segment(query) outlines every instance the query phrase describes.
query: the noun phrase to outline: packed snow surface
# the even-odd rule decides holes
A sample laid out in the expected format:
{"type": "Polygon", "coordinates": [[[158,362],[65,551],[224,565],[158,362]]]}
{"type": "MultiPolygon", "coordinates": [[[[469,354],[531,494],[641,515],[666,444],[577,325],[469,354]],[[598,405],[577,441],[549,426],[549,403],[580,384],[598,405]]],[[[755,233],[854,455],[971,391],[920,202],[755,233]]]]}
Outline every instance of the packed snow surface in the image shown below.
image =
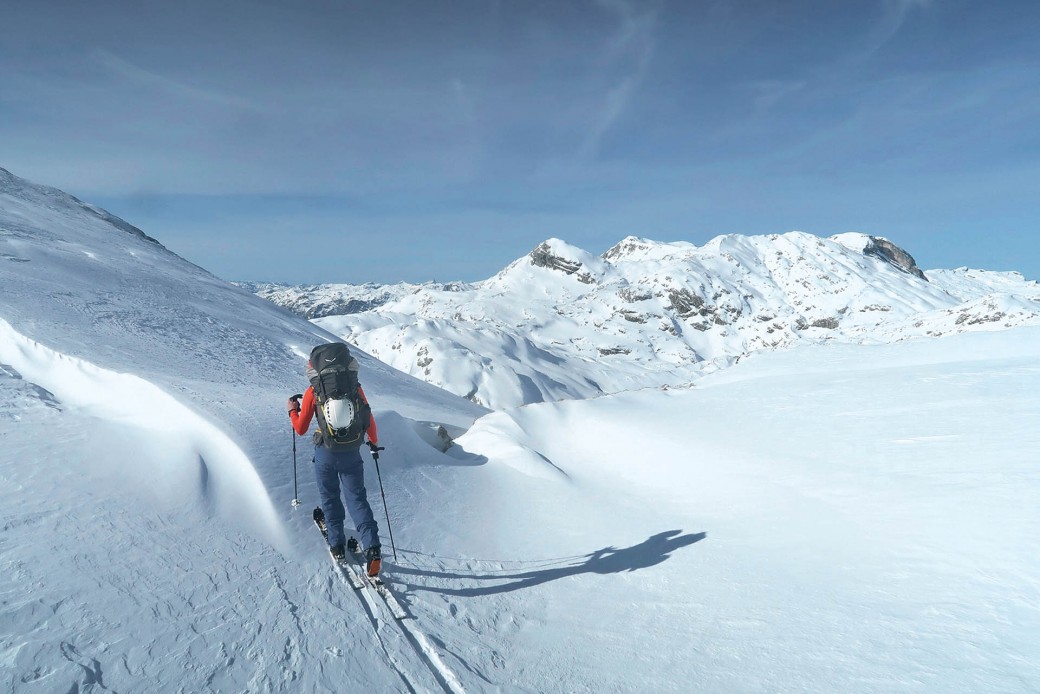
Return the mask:
{"type": "Polygon", "coordinates": [[[780,235],[718,237],[701,247],[629,237],[598,257],[555,238],[548,240],[492,278],[479,283],[375,286],[326,285],[297,288],[273,285],[251,286],[259,295],[306,316],[399,369],[493,409],[545,401],[588,397],[649,386],[683,385],[754,352],[822,342],[886,343],[908,338],[1040,324],[1040,286],[1016,274],[963,269],[922,271],[907,252],[885,239],[851,232],[824,239],[798,231],[780,235]]]}
{"type": "MultiPolygon", "coordinates": [[[[410,615],[400,622],[337,576],[309,518],[316,496],[305,438],[297,439],[301,507],[293,509],[292,440],[283,409],[286,395],[302,390],[304,354],[330,334],[183,261],[152,240],[62,194],[0,176],[0,687],[11,692],[124,691],[849,691],[1026,692],[1040,690],[1040,563],[1033,548],[1040,528],[1040,433],[1040,327],[1027,326],[886,344],[803,344],[784,352],[759,353],[683,388],[653,388],[590,399],[537,404],[491,413],[386,367],[359,351],[363,383],[375,407],[384,451],[380,467],[398,552],[386,560],[385,578],[410,615]]],[[[374,474],[368,487],[389,546],[374,474]]]]}

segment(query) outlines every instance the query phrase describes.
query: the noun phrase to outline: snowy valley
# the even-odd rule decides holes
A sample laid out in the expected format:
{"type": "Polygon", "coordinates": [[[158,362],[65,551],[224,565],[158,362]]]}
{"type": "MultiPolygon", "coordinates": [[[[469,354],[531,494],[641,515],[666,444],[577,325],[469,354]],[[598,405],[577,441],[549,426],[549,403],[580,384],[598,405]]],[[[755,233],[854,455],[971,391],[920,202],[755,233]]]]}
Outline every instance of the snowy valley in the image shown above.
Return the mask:
{"type": "Polygon", "coordinates": [[[1019,275],[969,270],[921,271],[892,249],[864,235],[721,237],[703,247],[628,239],[600,257],[552,239],[481,284],[281,290],[298,316],[183,260],[131,225],[63,193],[0,171],[0,687],[9,692],[320,691],[484,692],[1035,691],[1040,688],[1040,561],[1032,549],[1040,529],[1040,289],[1019,275]],[[317,497],[306,439],[292,439],[284,399],[303,387],[308,349],[338,335],[353,342],[384,445],[382,476],[398,557],[386,560],[385,579],[409,613],[403,621],[352,589],[335,571],[309,516],[317,497]],[[301,506],[293,508],[295,440],[301,506]],[[365,311],[334,315],[339,302],[365,311]],[[455,439],[445,451],[441,428],[455,439]]]}

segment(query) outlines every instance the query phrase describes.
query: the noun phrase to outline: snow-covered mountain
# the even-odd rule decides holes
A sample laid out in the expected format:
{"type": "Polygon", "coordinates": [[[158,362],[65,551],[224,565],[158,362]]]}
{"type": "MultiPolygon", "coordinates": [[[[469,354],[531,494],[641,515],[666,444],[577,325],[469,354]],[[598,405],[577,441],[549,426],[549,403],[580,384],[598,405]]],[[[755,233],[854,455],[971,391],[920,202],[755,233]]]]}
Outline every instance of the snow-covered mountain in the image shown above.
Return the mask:
{"type": "Polygon", "coordinates": [[[688,243],[661,243],[629,236],[600,257],[552,238],[490,279],[473,284],[372,286],[328,285],[303,288],[266,285],[259,295],[308,317],[401,370],[494,409],[542,401],[588,397],[642,387],[684,384],[755,351],[823,341],[885,343],[917,336],[935,336],[1040,322],[1040,286],[1016,274],[960,269],[922,272],[909,253],[885,239],[850,232],[826,239],[800,232],[766,236],[719,236],[700,248],[688,243]]]}
{"type": "Polygon", "coordinates": [[[132,227],[60,193],[0,173],[0,689],[13,692],[610,691],[845,691],[1031,692],[1040,689],[1040,566],[1033,548],[1039,529],[1040,327],[1030,326],[882,345],[803,342],[784,352],[762,352],[698,381],[695,388],[649,389],[587,400],[541,403],[493,414],[360,354],[362,377],[380,425],[382,477],[399,556],[386,558],[385,577],[409,614],[399,622],[368,593],[354,592],[334,570],[308,515],[316,499],[306,442],[291,437],[283,409],[286,395],[302,389],[304,354],[331,334],[184,261],[132,227]],[[292,443],[299,444],[299,508],[293,509],[292,443]],[[457,443],[444,452],[439,427],[450,429],[457,443]]]}
{"type": "Polygon", "coordinates": [[[447,291],[459,291],[465,286],[457,283],[447,285],[430,283],[425,285],[402,283],[391,285],[381,285],[369,283],[360,285],[334,284],[300,286],[258,282],[234,282],[238,286],[309,319],[357,313],[374,309],[387,303],[404,297],[424,287],[447,291]]]}

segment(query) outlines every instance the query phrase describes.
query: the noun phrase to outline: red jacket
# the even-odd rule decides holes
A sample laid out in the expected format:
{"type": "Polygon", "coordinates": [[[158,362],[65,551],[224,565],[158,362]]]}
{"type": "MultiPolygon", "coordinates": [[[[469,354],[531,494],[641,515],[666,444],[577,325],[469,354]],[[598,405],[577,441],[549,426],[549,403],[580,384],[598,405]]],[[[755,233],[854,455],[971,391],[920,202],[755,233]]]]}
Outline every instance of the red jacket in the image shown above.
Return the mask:
{"type": "MultiPolygon", "coordinates": [[[[293,428],[297,434],[302,436],[306,433],[315,414],[316,404],[313,387],[308,387],[303,396],[300,409],[295,411],[290,411],[289,415],[293,428]]],[[[376,424],[374,416],[370,416],[370,421],[366,436],[371,443],[378,445],[378,438],[376,424]]],[[[367,399],[362,388],[359,387],[359,393],[363,401],[368,403],[367,399]]]]}

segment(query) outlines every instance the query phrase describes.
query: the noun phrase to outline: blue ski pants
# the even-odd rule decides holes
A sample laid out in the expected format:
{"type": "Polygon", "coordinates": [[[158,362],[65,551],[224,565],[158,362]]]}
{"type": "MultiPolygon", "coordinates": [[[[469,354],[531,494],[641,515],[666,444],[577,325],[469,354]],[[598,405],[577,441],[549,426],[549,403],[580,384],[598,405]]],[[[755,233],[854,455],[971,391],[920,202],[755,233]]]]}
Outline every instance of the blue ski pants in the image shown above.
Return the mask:
{"type": "Polygon", "coordinates": [[[345,511],[343,501],[357,531],[361,545],[366,549],[380,544],[377,525],[366,492],[363,460],[359,450],[334,451],[324,446],[315,446],[314,462],[317,482],[330,547],[347,544],[344,529],[345,511]]]}

